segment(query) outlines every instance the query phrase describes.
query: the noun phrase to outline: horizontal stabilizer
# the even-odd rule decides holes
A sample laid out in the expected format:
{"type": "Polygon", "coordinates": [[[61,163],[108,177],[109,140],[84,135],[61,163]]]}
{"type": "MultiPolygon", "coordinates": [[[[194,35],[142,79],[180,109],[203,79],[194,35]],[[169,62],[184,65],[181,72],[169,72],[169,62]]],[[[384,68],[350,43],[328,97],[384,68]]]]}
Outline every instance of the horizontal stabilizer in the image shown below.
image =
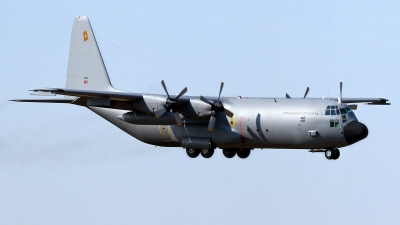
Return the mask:
{"type": "Polygon", "coordinates": [[[53,96],[57,95],[52,93],[39,91],[38,92],[34,92],[30,93],[30,95],[39,96],[53,96]]]}
{"type": "Polygon", "coordinates": [[[21,102],[27,102],[44,103],[71,103],[75,100],[73,99],[13,99],[8,101],[21,102]]]}

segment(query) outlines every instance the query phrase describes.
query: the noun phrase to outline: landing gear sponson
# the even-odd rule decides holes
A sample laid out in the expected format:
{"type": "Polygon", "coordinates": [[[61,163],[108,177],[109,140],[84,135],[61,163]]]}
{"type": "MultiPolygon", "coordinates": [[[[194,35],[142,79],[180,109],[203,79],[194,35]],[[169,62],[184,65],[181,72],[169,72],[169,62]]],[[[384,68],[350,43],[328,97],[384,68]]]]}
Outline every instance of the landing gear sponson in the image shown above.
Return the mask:
{"type": "MultiPolygon", "coordinates": [[[[245,148],[232,148],[230,149],[222,149],[223,155],[227,158],[232,158],[236,155],[240,158],[247,158],[250,154],[251,149],[245,148]]],[[[195,149],[189,148],[185,150],[187,151],[186,152],[189,157],[194,158],[198,157],[201,154],[204,158],[208,158],[212,157],[214,153],[214,149],[195,149]]]]}

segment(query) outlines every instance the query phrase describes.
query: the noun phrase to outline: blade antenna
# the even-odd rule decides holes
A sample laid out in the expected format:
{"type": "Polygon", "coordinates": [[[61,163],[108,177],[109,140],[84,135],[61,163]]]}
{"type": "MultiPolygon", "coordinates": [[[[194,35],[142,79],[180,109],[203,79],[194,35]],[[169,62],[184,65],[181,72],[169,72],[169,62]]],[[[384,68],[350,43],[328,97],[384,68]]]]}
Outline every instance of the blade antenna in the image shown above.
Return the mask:
{"type": "Polygon", "coordinates": [[[340,93],[339,104],[342,104],[342,90],[343,82],[340,82],[340,93]]]}
{"type": "Polygon", "coordinates": [[[307,87],[305,94],[303,98],[304,100],[308,94],[308,93],[310,89],[311,88],[307,87]]]}

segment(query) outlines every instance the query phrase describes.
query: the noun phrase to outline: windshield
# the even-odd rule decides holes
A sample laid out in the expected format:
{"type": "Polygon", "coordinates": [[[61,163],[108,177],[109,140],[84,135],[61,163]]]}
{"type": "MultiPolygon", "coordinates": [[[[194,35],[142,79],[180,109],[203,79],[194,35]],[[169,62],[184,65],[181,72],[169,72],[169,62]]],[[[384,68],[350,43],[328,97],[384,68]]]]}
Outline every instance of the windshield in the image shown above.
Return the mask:
{"type": "Polygon", "coordinates": [[[337,106],[327,106],[326,110],[325,111],[325,115],[340,115],[341,113],[341,112],[337,106]]]}
{"type": "Polygon", "coordinates": [[[347,112],[348,111],[344,108],[340,108],[341,115],[342,114],[346,114],[347,112]]]}

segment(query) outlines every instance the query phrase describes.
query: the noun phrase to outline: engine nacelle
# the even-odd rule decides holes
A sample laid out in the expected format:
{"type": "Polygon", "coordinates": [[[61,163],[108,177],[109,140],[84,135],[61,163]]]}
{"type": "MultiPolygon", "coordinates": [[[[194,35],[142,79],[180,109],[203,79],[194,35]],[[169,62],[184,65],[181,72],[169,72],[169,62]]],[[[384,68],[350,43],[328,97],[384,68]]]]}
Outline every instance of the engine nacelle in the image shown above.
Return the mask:
{"type": "MultiPolygon", "coordinates": [[[[143,113],[143,112],[138,111],[135,111],[131,112],[125,113],[116,117],[117,118],[128,123],[134,124],[147,125],[176,125],[176,121],[174,117],[174,114],[170,112],[164,114],[162,117],[156,118],[154,114],[143,113]]],[[[184,116],[180,115],[181,119],[184,120],[184,116]]]]}
{"type": "Polygon", "coordinates": [[[143,98],[139,100],[133,102],[133,107],[145,113],[153,114],[160,109],[166,104],[166,100],[164,96],[150,95],[143,95],[143,98]]]}
{"type": "Polygon", "coordinates": [[[199,99],[190,99],[190,102],[179,108],[179,111],[186,115],[193,117],[210,117],[211,115],[211,105],[208,104],[204,102],[199,99]]]}

